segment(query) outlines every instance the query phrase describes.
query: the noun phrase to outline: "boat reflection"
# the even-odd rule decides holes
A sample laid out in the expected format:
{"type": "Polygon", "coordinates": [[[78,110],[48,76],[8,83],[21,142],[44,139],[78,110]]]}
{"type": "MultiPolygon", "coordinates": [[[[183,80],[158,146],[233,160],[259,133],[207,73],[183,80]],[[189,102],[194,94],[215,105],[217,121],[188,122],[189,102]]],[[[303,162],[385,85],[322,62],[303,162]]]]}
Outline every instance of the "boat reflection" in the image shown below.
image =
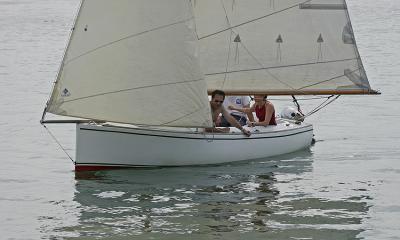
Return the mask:
{"type": "Polygon", "coordinates": [[[312,171],[313,156],[310,149],[272,159],[262,159],[255,161],[216,166],[113,170],[98,172],[76,172],[76,192],[74,200],[80,205],[79,225],[71,229],[81,237],[103,237],[136,235],[142,238],[160,237],[166,234],[174,239],[187,239],[189,234],[194,234],[205,239],[213,237],[228,237],[235,238],[239,233],[249,239],[264,239],[268,237],[275,239],[295,237],[330,239],[353,239],[362,231],[353,226],[360,224],[363,213],[368,212],[368,206],[361,201],[340,200],[336,201],[299,196],[281,198],[278,181],[279,176],[290,174],[300,177],[304,174],[312,171]]]}

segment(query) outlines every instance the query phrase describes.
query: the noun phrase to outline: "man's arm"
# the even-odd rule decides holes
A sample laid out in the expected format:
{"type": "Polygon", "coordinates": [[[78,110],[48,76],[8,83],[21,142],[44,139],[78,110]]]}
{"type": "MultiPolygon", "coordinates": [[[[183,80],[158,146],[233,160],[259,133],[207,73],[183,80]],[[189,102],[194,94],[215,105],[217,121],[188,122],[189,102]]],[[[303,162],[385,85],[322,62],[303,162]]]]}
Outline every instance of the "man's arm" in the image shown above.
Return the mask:
{"type": "Polygon", "coordinates": [[[250,131],[247,130],[243,128],[237,120],[233,117],[223,108],[222,113],[225,119],[233,126],[241,130],[241,132],[247,136],[249,136],[251,135],[250,131]]]}
{"type": "Polygon", "coordinates": [[[210,133],[229,133],[230,129],[229,127],[222,128],[218,128],[214,127],[212,128],[205,128],[204,131],[210,133]]]}
{"type": "Polygon", "coordinates": [[[228,109],[231,110],[239,111],[240,112],[245,113],[247,114],[250,110],[250,108],[240,108],[230,105],[232,106],[228,106],[228,109]]]}

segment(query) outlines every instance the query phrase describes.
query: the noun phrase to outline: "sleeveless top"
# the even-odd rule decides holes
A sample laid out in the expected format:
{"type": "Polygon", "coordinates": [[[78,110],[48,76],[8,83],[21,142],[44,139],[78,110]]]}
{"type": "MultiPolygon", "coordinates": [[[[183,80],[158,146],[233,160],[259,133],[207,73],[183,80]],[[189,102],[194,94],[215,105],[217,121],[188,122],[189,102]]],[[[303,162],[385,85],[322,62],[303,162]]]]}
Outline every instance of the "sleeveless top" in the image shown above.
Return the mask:
{"type": "MultiPolygon", "coordinates": [[[[265,120],[265,116],[266,112],[264,111],[266,111],[265,104],[261,107],[255,106],[255,109],[256,115],[259,120],[259,122],[263,122],[265,120]]],[[[277,125],[275,117],[275,110],[272,114],[271,118],[269,122],[269,125],[277,125]]]]}

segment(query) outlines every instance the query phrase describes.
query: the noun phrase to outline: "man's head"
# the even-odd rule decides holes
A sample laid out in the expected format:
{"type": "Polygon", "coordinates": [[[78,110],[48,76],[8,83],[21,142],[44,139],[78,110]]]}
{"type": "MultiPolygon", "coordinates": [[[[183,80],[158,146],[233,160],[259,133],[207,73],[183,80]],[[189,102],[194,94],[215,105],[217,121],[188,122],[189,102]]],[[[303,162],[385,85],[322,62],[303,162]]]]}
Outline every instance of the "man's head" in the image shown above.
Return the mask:
{"type": "Polygon", "coordinates": [[[211,97],[211,106],[213,109],[221,107],[225,98],[225,93],[223,91],[219,90],[216,90],[212,92],[211,97]]]}

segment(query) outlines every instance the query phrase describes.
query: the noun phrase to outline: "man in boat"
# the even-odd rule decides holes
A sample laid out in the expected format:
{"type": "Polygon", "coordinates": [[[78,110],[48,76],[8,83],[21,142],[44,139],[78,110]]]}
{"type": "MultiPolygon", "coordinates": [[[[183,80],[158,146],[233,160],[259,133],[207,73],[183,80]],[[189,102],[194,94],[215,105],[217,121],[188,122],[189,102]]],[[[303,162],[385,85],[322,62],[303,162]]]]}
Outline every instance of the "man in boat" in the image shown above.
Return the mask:
{"type": "MultiPolygon", "coordinates": [[[[219,115],[222,114],[222,115],[230,125],[235,127],[239,129],[244,135],[249,136],[251,135],[250,131],[243,128],[240,124],[234,117],[230,115],[228,111],[224,108],[223,103],[225,99],[225,93],[220,90],[216,90],[212,92],[210,104],[212,112],[212,116],[214,124],[216,123],[219,115]]],[[[205,128],[206,132],[228,132],[231,130],[228,128],[217,128],[213,127],[215,128],[205,128]]]]}
{"type": "MultiPolygon", "coordinates": [[[[232,116],[239,122],[241,126],[243,126],[247,124],[247,120],[251,121],[249,122],[254,122],[254,119],[253,114],[248,114],[241,112],[233,110],[228,109],[229,106],[234,106],[238,108],[250,108],[250,102],[251,100],[249,96],[226,96],[223,105],[224,107],[230,114],[232,116]]],[[[225,127],[231,127],[231,125],[222,115],[221,120],[219,125],[216,126],[225,127]]]]}
{"type": "Polygon", "coordinates": [[[271,102],[267,100],[267,96],[261,95],[255,95],[254,98],[255,103],[249,108],[238,108],[234,106],[231,106],[227,107],[231,110],[234,110],[248,114],[252,114],[254,111],[259,121],[258,122],[252,121],[248,122],[248,126],[252,127],[256,126],[260,126],[277,125],[276,120],[275,114],[275,110],[274,106],[271,102]]]}

